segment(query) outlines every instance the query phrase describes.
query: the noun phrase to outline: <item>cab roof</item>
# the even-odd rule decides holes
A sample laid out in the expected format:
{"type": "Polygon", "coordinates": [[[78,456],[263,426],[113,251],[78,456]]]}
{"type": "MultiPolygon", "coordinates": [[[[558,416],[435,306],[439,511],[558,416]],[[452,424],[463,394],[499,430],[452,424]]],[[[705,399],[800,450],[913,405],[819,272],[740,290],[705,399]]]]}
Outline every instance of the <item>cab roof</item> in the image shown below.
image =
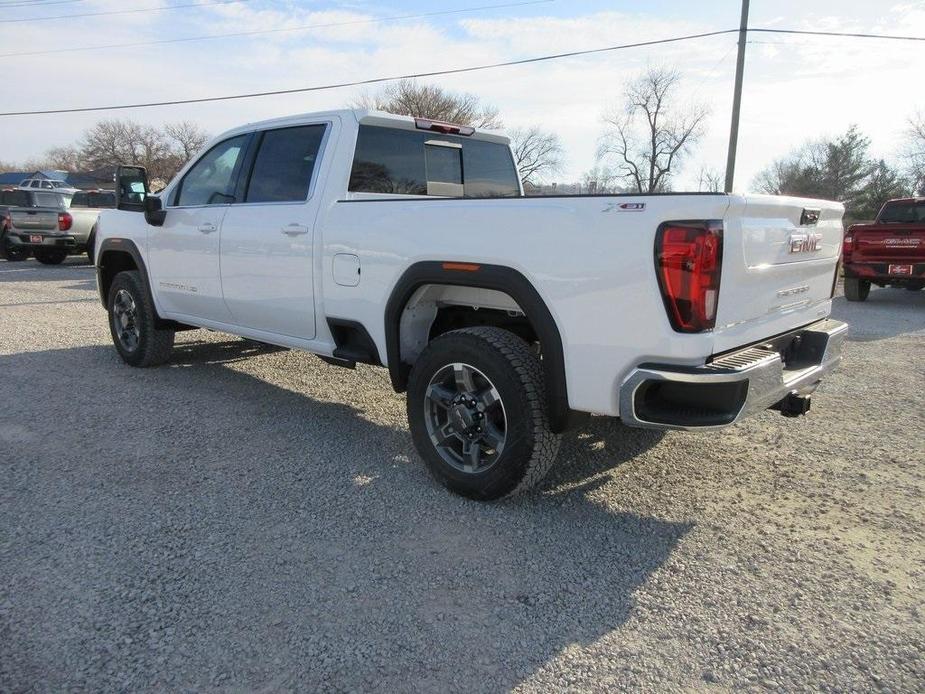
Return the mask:
{"type": "MultiPolygon", "coordinates": [[[[222,134],[220,138],[242,132],[247,132],[251,130],[297,125],[308,120],[322,119],[335,117],[354,121],[359,124],[365,124],[411,130],[421,129],[417,122],[421,119],[368,109],[338,109],[329,111],[311,112],[248,123],[230,130],[222,134]]],[[[500,144],[509,144],[509,138],[499,131],[479,128],[474,128],[473,132],[469,137],[479,140],[496,142],[500,144]]]]}

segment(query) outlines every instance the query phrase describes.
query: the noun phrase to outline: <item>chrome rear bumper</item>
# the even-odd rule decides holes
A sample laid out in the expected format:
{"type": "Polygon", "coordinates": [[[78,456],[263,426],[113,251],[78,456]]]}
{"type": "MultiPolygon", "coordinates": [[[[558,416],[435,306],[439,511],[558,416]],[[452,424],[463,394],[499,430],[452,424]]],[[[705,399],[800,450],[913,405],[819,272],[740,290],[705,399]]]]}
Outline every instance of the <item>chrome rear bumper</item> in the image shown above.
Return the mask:
{"type": "Polygon", "coordinates": [[[802,398],[814,392],[824,375],[832,371],[840,360],[848,325],[838,321],[826,319],[756,345],[715,357],[703,366],[693,367],[652,364],[642,364],[630,374],[620,388],[620,418],[629,426],[662,429],[697,430],[723,427],[732,424],[753,413],[779,405],[791,396],[802,398]]]}

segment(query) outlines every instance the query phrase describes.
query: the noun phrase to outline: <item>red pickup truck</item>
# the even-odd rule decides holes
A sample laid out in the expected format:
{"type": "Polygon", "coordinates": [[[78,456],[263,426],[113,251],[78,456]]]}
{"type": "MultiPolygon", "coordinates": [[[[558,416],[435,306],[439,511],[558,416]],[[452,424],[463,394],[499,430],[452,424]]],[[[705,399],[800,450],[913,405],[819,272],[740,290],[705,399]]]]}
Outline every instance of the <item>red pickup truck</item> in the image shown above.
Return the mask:
{"type": "Polygon", "coordinates": [[[850,301],[865,301],[872,285],[904,287],[909,290],[917,291],[925,287],[925,198],[892,199],[883,205],[874,223],[851,225],[845,235],[843,245],[844,289],[846,298],[850,301]]]}

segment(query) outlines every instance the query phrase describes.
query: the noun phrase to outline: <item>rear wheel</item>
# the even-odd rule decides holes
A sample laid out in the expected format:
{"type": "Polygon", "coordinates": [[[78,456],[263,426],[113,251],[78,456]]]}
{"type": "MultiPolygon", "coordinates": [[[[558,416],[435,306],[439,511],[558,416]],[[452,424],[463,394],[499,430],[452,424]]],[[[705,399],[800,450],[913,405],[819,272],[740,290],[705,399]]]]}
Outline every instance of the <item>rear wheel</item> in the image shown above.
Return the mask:
{"type": "Polygon", "coordinates": [[[37,249],[33,252],[35,257],[40,263],[50,265],[57,265],[62,263],[67,258],[68,254],[67,250],[61,249],[37,249]]]}
{"type": "Polygon", "coordinates": [[[848,301],[865,301],[869,295],[871,284],[869,280],[863,280],[855,278],[845,278],[844,283],[844,288],[845,296],[848,301]]]}
{"type": "Polygon", "coordinates": [[[123,271],[116,275],[110,288],[107,304],[111,334],[115,348],[123,360],[130,365],[138,367],[156,366],[165,362],[169,359],[173,346],[175,334],[173,328],[159,328],[156,312],[150,295],[138,271],[123,271]]]}
{"type": "Polygon", "coordinates": [[[414,365],[409,381],[407,405],[409,424],[415,446],[436,479],[453,492],[478,500],[493,500],[529,489],[543,478],[555,460],[560,438],[549,429],[542,365],[527,343],[508,331],[492,327],[473,327],[449,332],[431,342],[414,365]]]}
{"type": "Polygon", "coordinates": [[[0,256],[8,261],[14,262],[26,260],[30,255],[30,250],[26,247],[14,245],[9,242],[7,234],[3,234],[2,238],[0,238],[0,256]]]}
{"type": "Polygon", "coordinates": [[[911,291],[919,291],[925,288],[925,284],[921,283],[912,283],[905,286],[906,290],[911,291]]]}

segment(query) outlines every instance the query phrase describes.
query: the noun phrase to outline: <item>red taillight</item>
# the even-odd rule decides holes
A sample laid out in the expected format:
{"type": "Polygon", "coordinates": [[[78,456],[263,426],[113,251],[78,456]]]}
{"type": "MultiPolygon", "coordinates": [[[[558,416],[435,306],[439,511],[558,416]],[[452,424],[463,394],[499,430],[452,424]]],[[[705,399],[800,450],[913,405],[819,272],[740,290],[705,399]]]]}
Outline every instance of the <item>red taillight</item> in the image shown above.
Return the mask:
{"type": "Polygon", "coordinates": [[[672,327],[679,332],[700,332],[713,329],[715,325],[722,262],[722,222],[673,222],[664,224],[657,231],[655,254],[657,276],[663,299],[672,327]]]}
{"type": "Polygon", "coordinates": [[[58,214],[58,229],[61,231],[67,231],[71,228],[73,221],[72,215],[66,212],[62,212],[58,214]]]}
{"type": "Polygon", "coordinates": [[[844,236],[843,243],[842,253],[844,258],[847,260],[850,255],[853,251],[854,242],[853,237],[850,233],[844,236]]]}

